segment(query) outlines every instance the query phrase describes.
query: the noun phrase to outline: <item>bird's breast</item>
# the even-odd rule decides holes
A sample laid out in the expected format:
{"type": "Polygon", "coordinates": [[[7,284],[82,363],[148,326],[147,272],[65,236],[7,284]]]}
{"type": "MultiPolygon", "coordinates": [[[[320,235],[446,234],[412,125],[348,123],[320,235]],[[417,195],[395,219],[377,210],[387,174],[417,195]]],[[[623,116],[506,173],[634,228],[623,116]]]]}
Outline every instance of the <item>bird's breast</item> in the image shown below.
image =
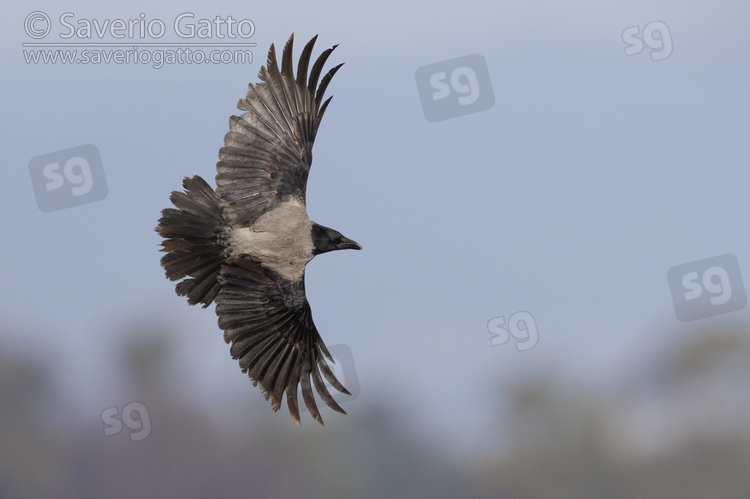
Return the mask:
{"type": "Polygon", "coordinates": [[[313,257],[313,244],[311,236],[311,229],[312,223],[308,217],[304,205],[293,201],[279,204],[277,208],[264,214],[250,228],[234,228],[229,231],[230,250],[232,255],[251,255],[265,267],[278,273],[286,279],[293,281],[300,279],[303,275],[305,266],[313,257]]]}

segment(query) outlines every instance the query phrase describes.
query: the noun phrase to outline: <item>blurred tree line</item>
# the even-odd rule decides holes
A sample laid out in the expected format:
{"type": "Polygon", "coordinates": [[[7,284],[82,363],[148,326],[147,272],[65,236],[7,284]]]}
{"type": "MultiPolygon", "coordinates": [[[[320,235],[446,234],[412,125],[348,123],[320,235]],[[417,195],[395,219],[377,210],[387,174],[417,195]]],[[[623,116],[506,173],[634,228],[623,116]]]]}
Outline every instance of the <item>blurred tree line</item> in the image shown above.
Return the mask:
{"type": "Polygon", "coordinates": [[[53,389],[54,365],[0,352],[0,497],[379,497],[612,498],[750,498],[750,343],[744,330],[705,331],[685,339],[646,362],[633,376],[604,394],[568,384],[549,374],[523,379],[497,394],[511,410],[499,420],[512,442],[498,455],[483,455],[458,463],[435,452],[433,447],[399,426],[388,414],[386,402],[358,409],[368,415],[355,424],[348,418],[332,431],[305,433],[255,420],[231,435],[217,431],[216,422],[197,405],[173,393],[165,366],[170,354],[170,335],[156,331],[122,348],[122,379],[146,406],[155,430],[142,441],[132,442],[124,435],[104,437],[101,421],[72,422],[55,416],[68,401],[53,389]]]}

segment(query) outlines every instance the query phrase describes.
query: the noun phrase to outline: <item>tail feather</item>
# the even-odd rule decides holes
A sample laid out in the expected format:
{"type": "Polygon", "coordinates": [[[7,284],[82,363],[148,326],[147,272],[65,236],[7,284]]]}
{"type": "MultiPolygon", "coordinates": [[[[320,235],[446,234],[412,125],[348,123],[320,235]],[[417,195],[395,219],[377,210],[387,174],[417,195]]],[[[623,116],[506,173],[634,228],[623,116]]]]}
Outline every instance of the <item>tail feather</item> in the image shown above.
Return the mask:
{"type": "Polygon", "coordinates": [[[224,258],[225,247],[220,240],[220,236],[229,226],[223,218],[220,206],[220,199],[212,188],[198,175],[183,181],[184,192],[174,191],[170,198],[177,209],[169,208],[164,209],[156,230],[164,239],[161,251],[167,252],[160,261],[170,280],[183,280],[176,285],[176,291],[179,296],[187,296],[190,305],[202,303],[204,308],[210,305],[221,289],[217,280],[224,258]]]}

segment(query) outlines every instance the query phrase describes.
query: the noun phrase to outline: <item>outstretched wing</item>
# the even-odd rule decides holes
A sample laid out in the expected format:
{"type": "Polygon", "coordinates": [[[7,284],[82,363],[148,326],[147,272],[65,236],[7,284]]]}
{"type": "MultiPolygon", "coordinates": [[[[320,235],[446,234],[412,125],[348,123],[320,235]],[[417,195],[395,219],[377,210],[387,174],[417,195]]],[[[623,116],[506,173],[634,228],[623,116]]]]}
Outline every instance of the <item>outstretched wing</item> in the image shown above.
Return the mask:
{"type": "Polygon", "coordinates": [[[308,64],[317,35],[304,47],[298,64],[296,80],[293,73],[292,60],[293,34],[284,46],[281,69],[279,69],[273,43],[269,49],[267,65],[260,69],[258,76],[262,83],[249,85],[247,97],[238,103],[238,109],[246,112],[240,117],[230,117],[230,130],[225,137],[225,146],[220,149],[217,167],[217,193],[223,201],[225,219],[235,228],[250,226],[263,213],[272,209],[286,197],[291,196],[305,202],[306,184],[312,160],[312,146],[320,123],[330,99],[322,102],[324,93],[331,79],[342,64],[335,66],[318,82],[323,66],[336,45],[322,53],[314,64],[308,78],[308,64]]]}
{"type": "Polygon", "coordinates": [[[301,383],[303,400],[314,419],[323,424],[313,393],[312,385],[330,408],[342,413],[346,413],[334,399],[324,384],[323,377],[338,391],[349,394],[329,368],[324,356],[334,362],[313,322],[310,306],[305,296],[304,277],[296,282],[286,280],[274,272],[264,268],[248,256],[232,259],[232,263],[223,267],[219,279],[221,290],[216,299],[219,325],[224,331],[225,342],[231,343],[231,353],[256,386],[259,385],[267,401],[270,397],[273,411],[278,412],[282,397],[285,392],[290,416],[299,425],[298,387],[301,383]]]}

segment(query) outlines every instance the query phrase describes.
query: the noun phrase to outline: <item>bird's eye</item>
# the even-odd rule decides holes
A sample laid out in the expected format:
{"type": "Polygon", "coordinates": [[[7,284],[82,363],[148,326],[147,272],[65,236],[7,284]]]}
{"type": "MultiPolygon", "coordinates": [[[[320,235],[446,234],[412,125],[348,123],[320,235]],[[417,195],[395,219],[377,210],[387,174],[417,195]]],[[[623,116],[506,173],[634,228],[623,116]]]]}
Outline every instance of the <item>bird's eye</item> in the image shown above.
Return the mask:
{"type": "Polygon", "coordinates": [[[336,242],[334,238],[330,238],[329,241],[329,243],[334,244],[336,243],[334,242],[336,242]]]}

